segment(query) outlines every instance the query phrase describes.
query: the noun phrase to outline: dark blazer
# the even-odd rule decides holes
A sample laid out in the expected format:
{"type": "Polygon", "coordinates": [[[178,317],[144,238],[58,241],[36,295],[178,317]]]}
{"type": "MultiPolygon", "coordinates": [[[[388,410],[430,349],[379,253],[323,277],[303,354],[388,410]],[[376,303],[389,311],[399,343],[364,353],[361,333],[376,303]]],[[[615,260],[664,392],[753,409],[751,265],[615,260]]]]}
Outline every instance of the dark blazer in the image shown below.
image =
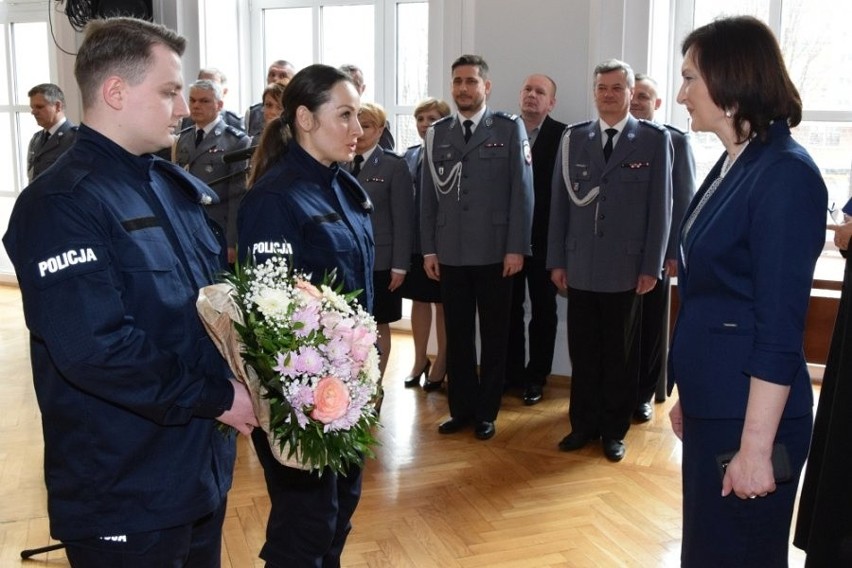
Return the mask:
{"type": "Polygon", "coordinates": [[[357,178],[369,196],[374,208],[371,217],[375,246],[375,263],[374,270],[381,271],[393,268],[407,271],[411,262],[412,238],[413,228],[412,224],[414,203],[412,193],[412,180],[405,159],[377,145],[363,165],[357,178]]]}
{"type": "Polygon", "coordinates": [[[183,132],[176,143],[174,162],[209,185],[219,197],[219,203],[208,205],[207,210],[211,218],[223,227],[229,247],[236,247],[237,227],[237,211],[240,200],[245,192],[245,186],[247,161],[240,161],[227,164],[223,162],[222,157],[226,153],[247,148],[252,140],[244,132],[226,124],[220,117],[211,131],[207,134],[198,147],[195,146],[196,128],[191,128],[183,132]]]}
{"type": "Polygon", "coordinates": [[[567,125],[548,116],[541,125],[531,151],[532,157],[534,195],[534,203],[532,227],[532,254],[537,257],[546,258],[553,172],[553,167],[559,147],[562,135],[567,125]]]}
{"type": "Polygon", "coordinates": [[[472,266],[502,263],[507,253],[529,255],[533,201],[531,157],[525,130],[519,118],[487,108],[470,140],[465,143],[462,126],[456,113],[434,123],[427,134],[426,151],[423,162],[421,201],[421,241],[424,254],[437,253],[439,263],[455,266],[472,266]],[[448,184],[436,183],[435,176],[444,181],[456,167],[460,178],[448,184]],[[433,139],[431,149],[428,142],[431,135],[433,139]]]}
{"type": "Polygon", "coordinates": [[[548,244],[547,268],[566,268],[569,286],[576,289],[595,292],[622,292],[634,289],[640,274],[658,277],[661,271],[670,230],[672,190],[671,174],[672,150],[668,131],[660,125],[629,116],[608,162],[604,159],[601,141],[600,120],[569,126],[563,137],[554,172],[548,244]],[[573,199],[590,198],[586,206],[578,206],[573,199]],[[598,191],[598,197],[590,199],[598,191]]]}
{"type": "MultiPolygon", "coordinates": [[[[683,413],[694,418],[742,419],[745,415],[751,377],[792,387],[783,416],[790,419],[811,413],[813,396],[802,348],[805,316],[809,300],[814,267],[824,244],[828,192],[818,169],[806,151],[792,139],[786,121],[775,121],[767,144],[754,139],[743,151],[686,235],[681,235],[678,281],[680,306],[670,352],[669,381],[677,384],[683,413]]],[[[720,171],[723,161],[719,159],[686,211],[687,219],[720,171]]]]}
{"type": "Polygon", "coordinates": [[[28,178],[31,182],[49,167],[67,150],[71,147],[76,137],[78,128],[67,119],[45,143],[42,143],[45,130],[39,130],[32,138],[29,144],[27,158],[27,168],[28,178]]]}

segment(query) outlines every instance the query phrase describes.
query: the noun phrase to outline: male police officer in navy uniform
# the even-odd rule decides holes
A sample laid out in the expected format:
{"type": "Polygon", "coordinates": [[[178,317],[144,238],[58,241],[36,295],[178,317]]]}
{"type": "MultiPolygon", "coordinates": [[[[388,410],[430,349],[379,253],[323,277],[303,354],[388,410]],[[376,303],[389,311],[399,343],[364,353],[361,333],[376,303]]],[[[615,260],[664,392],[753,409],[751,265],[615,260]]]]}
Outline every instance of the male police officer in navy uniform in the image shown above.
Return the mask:
{"type": "Polygon", "coordinates": [[[554,170],[547,263],[554,285],[568,292],[568,344],[572,367],[569,415],[573,431],[558,444],[561,451],[573,451],[602,436],[604,453],[610,461],[620,461],[625,455],[624,439],[636,404],[641,296],[654,288],[662,267],[671,218],[671,144],[667,129],[652,122],[638,121],[628,114],[634,86],[634,74],[629,65],[616,59],[600,63],[594,70],[594,98],[600,119],[567,127],[554,170]]]}
{"type": "MultiPolygon", "coordinates": [[[[663,269],[654,288],[642,297],[642,314],[637,405],[633,415],[634,420],[641,423],[649,421],[654,416],[650,400],[658,392],[657,402],[665,401],[665,371],[667,355],[669,317],[668,308],[670,293],[670,277],[676,276],[680,226],[687,207],[696,191],[695,162],[687,133],[669,124],[664,124],[671,138],[673,150],[672,181],[672,219],[663,269]]],[[[662,102],[658,95],[656,82],[649,76],[637,73],[635,79],[635,91],[629,111],[635,118],[652,121],[662,102]]]]}
{"type": "Polygon", "coordinates": [[[452,434],[473,423],[476,438],[484,440],[493,437],[504,384],[513,277],[523,268],[524,255],[529,255],[533,200],[531,153],[523,123],[515,116],[490,110],[485,103],[491,87],[486,61],[478,55],[463,55],[452,64],[452,93],[458,112],[435,123],[427,132],[423,169],[421,240],[426,274],[440,281],[447,336],[450,419],[440,425],[439,433],[452,434]],[[476,320],[478,310],[481,351],[479,374],[476,368],[476,320]]]}
{"type": "Polygon", "coordinates": [[[65,107],[64,93],[57,85],[50,83],[37,85],[29,90],[28,94],[31,111],[41,129],[32,138],[28,146],[27,161],[27,174],[30,182],[49,167],[73,144],[77,131],[77,127],[67,120],[64,113],[65,107]]]}
{"type": "Polygon", "coordinates": [[[248,163],[244,160],[228,163],[223,162],[223,154],[247,148],[251,140],[245,133],[225,123],[220,114],[223,104],[220,85],[208,80],[199,80],[191,85],[189,95],[189,108],[194,127],[183,131],[176,143],[174,161],[179,165],[209,185],[218,195],[218,202],[207,205],[208,215],[224,229],[228,248],[228,259],[231,264],[236,260],[236,221],[239,202],[245,191],[246,169],[248,163]]]}
{"type": "Polygon", "coordinates": [[[199,288],[211,283],[222,266],[222,242],[211,229],[201,203],[216,197],[207,187],[176,166],[150,154],[169,145],[174,130],[185,113],[180,58],[186,40],[164,27],[130,17],[90,21],[74,67],[83,100],[84,116],[75,145],[19,195],[3,241],[17,273],[28,328],[35,388],[43,421],[45,475],[51,536],[65,543],[68,560],[75,568],[179,566],[220,566],[222,527],[235,456],[235,437],[218,429],[219,421],[248,435],[257,423],[246,388],[234,380],[200,320],[195,305],[199,288]]]}

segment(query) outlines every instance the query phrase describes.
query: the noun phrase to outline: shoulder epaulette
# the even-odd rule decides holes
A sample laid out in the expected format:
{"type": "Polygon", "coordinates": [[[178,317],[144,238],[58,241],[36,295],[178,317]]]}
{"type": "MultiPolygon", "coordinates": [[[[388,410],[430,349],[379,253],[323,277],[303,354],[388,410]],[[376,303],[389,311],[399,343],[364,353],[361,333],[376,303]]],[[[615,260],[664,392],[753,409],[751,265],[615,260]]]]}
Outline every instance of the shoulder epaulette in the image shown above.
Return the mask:
{"type": "Polygon", "coordinates": [[[382,147],[379,147],[383,152],[385,155],[390,156],[397,159],[403,159],[403,156],[390,149],[382,147]]]}
{"type": "Polygon", "coordinates": [[[245,132],[229,124],[225,123],[224,131],[229,133],[237,138],[241,138],[247,136],[245,132]]]}
{"type": "Polygon", "coordinates": [[[493,114],[496,116],[507,119],[513,121],[515,121],[520,117],[516,114],[514,114],[502,111],[495,111],[493,114]]]}
{"type": "Polygon", "coordinates": [[[422,146],[422,144],[418,143],[419,144],[415,144],[408,147],[407,150],[410,150],[418,148],[422,146]]]}
{"type": "Polygon", "coordinates": [[[433,122],[432,126],[439,125],[437,124],[442,124],[453,119],[454,115],[450,114],[449,116],[443,117],[437,121],[433,122]]]}
{"type": "Polygon", "coordinates": [[[194,123],[184,128],[175,134],[179,137],[186,133],[191,131],[195,129],[195,127],[194,123]]]}
{"type": "Polygon", "coordinates": [[[643,119],[639,119],[638,122],[640,125],[649,126],[653,128],[658,131],[665,131],[665,126],[655,122],[643,119]]]}
{"type": "Polygon", "coordinates": [[[682,135],[687,135],[688,133],[680,128],[670,124],[666,123],[664,127],[674,132],[678,133],[682,135]]]}
{"type": "Polygon", "coordinates": [[[590,124],[594,121],[592,120],[587,120],[583,121],[572,123],[566,126],[565,130],[571,130],[575,128],[585,126],[590,124]]]}

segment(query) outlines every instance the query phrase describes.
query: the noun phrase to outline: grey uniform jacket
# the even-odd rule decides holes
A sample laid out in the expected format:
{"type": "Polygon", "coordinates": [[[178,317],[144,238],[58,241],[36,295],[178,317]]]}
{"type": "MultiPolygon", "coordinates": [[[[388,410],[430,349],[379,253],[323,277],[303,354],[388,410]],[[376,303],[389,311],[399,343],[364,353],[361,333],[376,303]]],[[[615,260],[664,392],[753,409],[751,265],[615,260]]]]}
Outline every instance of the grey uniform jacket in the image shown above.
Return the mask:
{"type": "Polygon", "coordinates": [[[30,182],[52,165],[73,143],[76,137],[77,127],[67,119],[47,141],[43,143],[44,130],[39,130],[30,140],[27,156],[27,174],[30,182]]]}
{"type": "Polygon", "coordinates": [[[225,153],[249,147],[251,139],[243,132],[226,124],[220,117],[211,131],[204,138],[199,146],[195,147],[196,128],[183,131],[176,144],[174,161],[179,165],[209,185],[219,197],[220,203],[207,206],[208,215],[222,227],[225,232],[228,246],[232,247],[236,245],[236,219],[239,202],[245,191],[245,170],[248,162],[242,161],[227,164],[222,161],[222,157],[225,153]]]}
{"type": "Polygon", "coordinates": [[[357,178],[369,196],[373,204],[373,212],[371,216],[375,246],[375,257],[374,270],[379,271],[393,268],[408,271],[411,259],[413,231],[414,207],[411,176],[405,160],[391,151],[377,146],[363,164],[357,178]]]}
{"type": "Polygon", "coordinates": [[[672,220],[666,255],[666,259],[678,259],[678,252],[680,227],[687,208],[696,191],[696,170],[695,161],[687,133],[671,125],[665,124],[670,134],[674,154],[672,172],[672,220]]]}
{"type": "Polygon", "coordinates": [[[630,116],[607,163],[604,158],[601,140],[600,122],[596,120],[569,126],[563,135],[554,170],[548,241],[547,268],[565,268],[569,287],[594,292],[622,292],[635,288],[640,274],[656,277],[660,276],[670,230],[672,193],[671,169],[672,149],[669,134],[663,126],[630,116]]]}
{"type": "Polygon", "coordinates": [[[437,254],[439,263],[454,266],[472,266],[502,263],[506,254],[531,255],[530,245],[533,203],[533,188],[530,149],[523,123],[515,116],[487,109],[467,144],[463,136],[463,128],[455,114],[434,123],[428,132],[422,166],[421,215],[421,239],[423,254],[437,254]]]}

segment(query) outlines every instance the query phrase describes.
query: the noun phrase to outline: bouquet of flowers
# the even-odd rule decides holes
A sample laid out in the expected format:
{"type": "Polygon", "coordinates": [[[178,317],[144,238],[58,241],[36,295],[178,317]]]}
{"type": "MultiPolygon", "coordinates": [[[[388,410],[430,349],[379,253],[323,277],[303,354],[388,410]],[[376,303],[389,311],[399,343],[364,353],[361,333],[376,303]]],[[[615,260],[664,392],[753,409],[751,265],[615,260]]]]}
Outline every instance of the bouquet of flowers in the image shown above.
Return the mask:
{"type": "Polygon", "coordinates": [[[256,414],[278,461],[289,466],[321,473],[325,467],[344,473],[349,465],[362,463],[364,458],[374,456],[371,447],[377,443],[371,431],[378,421],[374,402],[377,393],[379,376],[376,321],[355,301],[358,291],[345,294],[331,286],[328,276],[320,286],[313,285],[307,276],[291,269],[286,256],[278,255],[259,265],[236,266],[234,274],[226,275],[226,282],[202,288],[198,302],[198,310],[211,336],[238,379],[246,384],[251,394],[256,414]]]}

